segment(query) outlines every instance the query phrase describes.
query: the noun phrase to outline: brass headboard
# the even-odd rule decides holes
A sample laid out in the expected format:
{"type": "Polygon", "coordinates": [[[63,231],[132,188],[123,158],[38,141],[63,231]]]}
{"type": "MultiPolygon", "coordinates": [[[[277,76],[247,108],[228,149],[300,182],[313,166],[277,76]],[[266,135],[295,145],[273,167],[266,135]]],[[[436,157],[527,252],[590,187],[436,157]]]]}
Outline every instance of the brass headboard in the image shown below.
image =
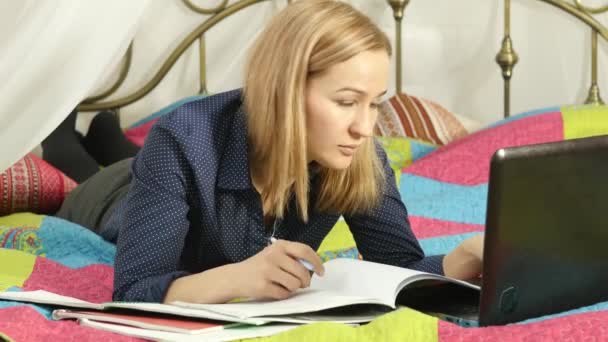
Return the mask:
{"type": "MultiPolygon", "coordinates": [[[[575,17],[587,25],[591,31],[591,83],[585,104],[593,104],[597,105],[604,104],[600,96],[600,92],[597,80],[598,70],[597,65],[598,45],[598,35],[608,42],[608,29],[596,20],[592,15],[608,12],[608,6],[593,8],[584,5],[581,0],[536,0],[541,1],[556,7],[575,17]]],[[[518,56],[513,47],[513,42],[510,35],[511,0],[504,0],[504,34],[501,48],[496,57],[496,61],[502,70],[502,74],[504,82],[504,117],[510,116],[510,82],[514,68],[518,61],[518,56]]]]}
{"type": "MultiPolygon", "coordinates": [[[[608,5],[595,8],[584,5],[581,0],[536,0],[549,4],[558,8],[575,17],[589,27],[591,32],[591,82],[585,104],[603,105],[597,80],[598,72],[597,60],[598,52],[598,36],[600,36],[606,41],[608,41],[608,29],[592,16],[608,12],[608,5]]],[[[496,56],[495,60],[502,70],[502,74],[504,85],[504,118],[510,116],[510,106],[511,102],[510,93],[510,83],[513,73],[514,68],[517,63],[519,58],[513,47],[513,42],[510,35],[511,21],[511,0],[504,0],[504,33],[500,50],[496,56]]],[[[401,23],[404,11],[410,0],[387,0],[393,8],[394,17],[396,22],[396,34],[397,80],[396,89],[399,94],[401,91],[401,23]]],[[[519,0],[522,1],[531,1],[529,0],[519,0]]]]}
{"type": "MultiPolygon", "coordinates": [[[[191,0],[182,0],[185,6],[195,12],[211,16],[194,29],[189,35],[182,40],[150,80],[141,88],[127,95],[114,100],[104,101],[108,96],[113,94],[122,84],[126,78],[130,68],[133,45],[129,47],[117,80],[106,90],[85,100],[77,107],[77,111],[95,111],[107,109],[117,110],[141,99],[159,84],[180,57],[195,41],[199,41],[199,89],[201,93],[207,92],[205,33],[224,19],[241,10],[251,6],[269,0],[238,0],[228,6],[228,0],[224,0],[214,8],[202,8],[193,4],[191,0]]],[[[562,10],[578,19],[589,27],[591,32],[591,83],[585,104],[603,104],[597,80],[598,70],[597,62],[598,50],[598,35],[608,42],[608,29],[596,20],[593,16],[597,14],[608,12],[608,5],[596,8],[589,7],[583,4],[581,0],[534,0],[543,2],[562,10]]],[[[495,59],[501,69],[504,83],[504,117],[509,117],[511,100],[510,94],[513,72],[519,58],[514,48],[514,44],[510,35],[511,23],[511,0],[504,0],[504,32],[501,48],[495,59]]],[[[395,39],[394,43],[396,64],[396,84],[395,88],[398,93],[402,92],[402,30],[401,26],[405,10],[411,0],[385,0],[392,9],[395,22],[395,39]]]]}
{"type": "MultiPolygon", "coordinates": [[[[192,0],[182,0],[185,6],[197,13],[211,16],[200,24],[177,45],[169,56],[150,80],[137,90],[117,99],[104,101],[108,97],[116,92],[126,79],[130,69],[133,45],[129,46],[121,67],[117,80],[106,90],[88,98],[78,105],[77,110],[81,112],[105,110],[113,110],[117,111],[121,108],[137,101],[144,97],[160,83],[183,53],[197,40],[199,44],[199,91],[203,93],[207,92],[206,57],[205,33],[224,19],[243,9],[269,0],[239,0],[229,5],[228,0],[224,0],[214,8],[202,8],[192,3],[192,0]]],[[[405,8],[410,0],[386,0],[393,10],[396,26],[395,55],[397,61],[396,66],[396,91],[401,92],[401,22],[405,8]]],[[[293,0],[286,0],[287,4],[293,0]]]]}

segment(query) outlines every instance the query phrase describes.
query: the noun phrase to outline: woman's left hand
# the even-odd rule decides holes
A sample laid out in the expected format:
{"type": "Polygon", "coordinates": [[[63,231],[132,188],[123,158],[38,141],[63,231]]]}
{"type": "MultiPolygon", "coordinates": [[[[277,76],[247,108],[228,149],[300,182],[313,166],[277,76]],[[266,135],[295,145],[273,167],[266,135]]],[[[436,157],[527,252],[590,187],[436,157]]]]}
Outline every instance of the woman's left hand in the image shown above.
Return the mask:
{"type": "Polygon", "coordinates": [[[450,253],[444,257],[443,264],[444,274],[448,277],[464,280],[472,279],[480,276],[482,272],[482,266],[484,239],[484,235],[480,234],[472,237],[464,241],[450,253]]]}

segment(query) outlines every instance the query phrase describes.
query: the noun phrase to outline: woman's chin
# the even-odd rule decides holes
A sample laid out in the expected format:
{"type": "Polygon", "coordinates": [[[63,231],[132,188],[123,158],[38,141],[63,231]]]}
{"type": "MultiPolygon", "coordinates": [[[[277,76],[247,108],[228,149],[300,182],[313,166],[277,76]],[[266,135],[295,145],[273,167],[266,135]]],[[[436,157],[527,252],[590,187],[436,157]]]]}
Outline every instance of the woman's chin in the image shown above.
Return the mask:
{"type": "Polygon", "coordinates": [[[325,168],[337,170],[343,170],[347,168],[351,165],[352,161],[352,157],[350,156],[338,155],[331,158],[329,158],[329,157],[317,162],[319,164],[323,167],[325,168]]]}

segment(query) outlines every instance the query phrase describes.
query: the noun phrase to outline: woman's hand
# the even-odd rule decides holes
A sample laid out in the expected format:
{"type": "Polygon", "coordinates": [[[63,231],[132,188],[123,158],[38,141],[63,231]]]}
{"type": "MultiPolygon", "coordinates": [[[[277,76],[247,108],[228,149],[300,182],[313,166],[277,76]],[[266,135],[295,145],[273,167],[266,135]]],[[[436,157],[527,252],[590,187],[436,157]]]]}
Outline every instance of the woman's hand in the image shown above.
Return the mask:
{"type": "Polygon", "coordinates": [[[315,251],[307,245],[301,243],[279,240],[257,254],[242,262],[235,265],[237,270],[234,280],[242,286],[242,292],[238,296],[259,299],[284,299],[298,289],[309,287],[311,279],[311,273],[297,259],[302,259],[311,263],[314,267],[315,273],[321,276],[324,272],[322,261],[315,251]]]}
{"type": "Polygon", "coordinates": [[[324,272],[321,259],[311,247],[301,243],[279,240],[257,254],[241,262],[222,266],[199,273],[179,278],[172,282],[164,298],[164,303],[179,301],[195,303],[225,303],[233,299],[243,297],[258,299],[285,299],[293,292],[300,288],[307,288],[310,284],[311,274],[297,259],[304,259],[313,265],[316,273],[321,276],[324,272]]]}
{"type": "Polygon", "coordinates": [[[443,264],[444,274],[449,277],[457,279],[466,280],[472,279],[480,276],[482,272],[482,265],[484,240],[484,236],[481,234],[472,237],[464,241],[450,253],[444,257],[443,264]]]}

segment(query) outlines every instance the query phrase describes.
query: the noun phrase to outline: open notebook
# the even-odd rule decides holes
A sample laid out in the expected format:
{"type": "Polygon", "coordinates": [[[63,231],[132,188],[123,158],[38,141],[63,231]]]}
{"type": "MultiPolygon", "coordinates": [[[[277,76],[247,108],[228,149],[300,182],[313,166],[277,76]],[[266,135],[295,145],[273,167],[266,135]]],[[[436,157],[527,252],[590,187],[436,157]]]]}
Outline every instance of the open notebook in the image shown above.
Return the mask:
{"type": "Polygon", "coordinates": [[[439,284],[449,284],[475,292],[479,291],[479,287],[473,284],[433,274],[365,261],[352,259],[335,259],[325,263],[325,275],[321,277],[314,276],[308,289],[299,290],[288,299],[277,301],[253,301],[224,304],[197,304],[177,302],[171,304],[135,303],[114,302],[110,303],[96,304],[43,291],[19,292],[0,292],[0,299],[48,304],[59,306],[101,310],[116,308],[138,310],[232,322],[246,323],[260,325],[268,322],[307,323],[321,321],[348,323],[368,322],[387,311],[397,307],[397,297],[401,298],[406,291],[414,295],[416,290],[439,284]]]}
{"type": "Polygon", "coordinates": [[[296,317],[313,321],[322,320],[325,314],[334,318],[351,316],[375,318],[379,315],[397,307],[397,298],[407,289],[414,296],[416,290],[448,283],[477,292],[480,290],[479,286],[470,283],[433,274],[382,264],[359,260],[342,258],[331,260],[325,264],[325,275],[321,277],[313,276],[310,288],[298,291],[288,299],[277,301],[252,301],[240,303],[220,304],[197,304],[181,302],[177,302],[173,304],[181,307],[202,310],[241,319],[278,317],[285,316],[296,317]],[[335,310],[341,307],[345,310],[335,310]]]}

